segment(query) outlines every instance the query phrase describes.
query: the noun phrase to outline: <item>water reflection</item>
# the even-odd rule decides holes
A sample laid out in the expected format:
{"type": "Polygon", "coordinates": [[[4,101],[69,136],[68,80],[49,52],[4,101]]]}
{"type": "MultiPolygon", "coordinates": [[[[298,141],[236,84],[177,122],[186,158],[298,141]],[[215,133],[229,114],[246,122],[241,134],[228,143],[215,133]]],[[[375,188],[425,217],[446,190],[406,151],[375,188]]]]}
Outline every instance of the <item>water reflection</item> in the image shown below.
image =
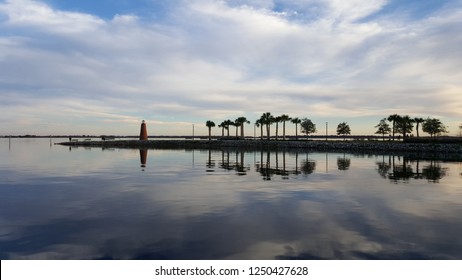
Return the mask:
{"type": "Polygon", "coordinates": [[[435,160],[430,160],[424,161],[423,167],[420,159],[411,159],[405,156],[387,155],[389,156],[382,155],[382,161],[376,162],[377,170],[381,177],[389,179],[394,182],[408,182],[411,180],[416,180],[425,179],[430,182],[437,183],[448,174],[448,168],[442,166],[440,162],[435,160]]]}
{"type": "Polygon", "coordinates": [[[140,158],[140,164],[141,164],[140,166],[142,169],[143,172],[146,165],[148,153],[148,150],[146,149],[141,149],[139,150],[140,158]]]}
{"type": "Polygon", "coordinates": [[[349,169],[351,164],[351,159],[346,157],[346,154],[343,154],[343,157],[338,157],[337,160],[337,164],[338,170],[340,170],[345,171],[349,169]]]}
{"type": "Polygon", "coordinates": [[[419,159],[411,156],[363,155],[336,153],[313,153],[290,151],[234,151],[204,150],[200,151],[168,150],[127,150],[75,149],[69,154],[66,147],[54,147],[51,153],[45,141],[42,149],[29,144],[21,146],[15,142],[11,153],[6,142],[0,153],[0,259],[297,259],[462,259],[461,231],[462,199],[461,177],[462,167],[461,163],[419,159]],[[395,180],[410,183],[405,185],[395,184],[395,180]],[[144,173],[139,172],[139,166],[147,168],[144,173]]]}
{"type": "MultiPolygon", "coordinates": [[[[243,176],[247,175],[251,169],[251,165],[245,162],[250,154],[253,154],[255,172],[259,173],[262,179],[266,181],[272,180],[275,175],[285,180],[289,180],[291,175],[308,175],[312,174],[316,171],[317,163],[320,159],[319,157],[311,158],[310,153],[302,152],[273,151],[265,150],[251,152],[226,150],[218,151],[207,150],[206,172],[215,172],[217,168],[228,171],[235,171],[236,175],[243,176]],[[299,157],[303,157],[302,161],[299,157]]],[[[405,156],[389,155],[383,155],[379,156],[367,155],[367,158],[381,158],[381,160],[375,162],[376,169],[380,177],[388,179],[394,182],[408,182],[412,180],[424,179],[430,182],[437,183],[448,174],[448,168],[442,166],[440,161],[432,160],[421,160],[405,156]]],[[[337,170],[344,171],[349,171],[353,163],[351,155],[345,154],[338,155],[336,160],[337,170]]],[[[325,153],[325,173],[328,173],[329,165],[329,153],[325,153]]],[[[366,155],[354,155],[358,158],[366,158],[366,155]]]]}
{"type": "MultiPolygon", "coordinates": [[[[244,158],[245,153],[244,152],[236,151],[233,152],[229,151],[222,151],[221,154],[221,160],[219,166],[222,169],[230,171],[236,171],[236,174],[241,176],[246,175],[248,170],[250,170],[250,166],[245,165],[245,156],[244,158]]],[[[210,156],[211,158],[210,150],[209,152],[209,158],[208,162],[211,162],[210,156]]],[[[210,173],[210,170],[211,166],[208,166],[208,170],[210,173]]]]}

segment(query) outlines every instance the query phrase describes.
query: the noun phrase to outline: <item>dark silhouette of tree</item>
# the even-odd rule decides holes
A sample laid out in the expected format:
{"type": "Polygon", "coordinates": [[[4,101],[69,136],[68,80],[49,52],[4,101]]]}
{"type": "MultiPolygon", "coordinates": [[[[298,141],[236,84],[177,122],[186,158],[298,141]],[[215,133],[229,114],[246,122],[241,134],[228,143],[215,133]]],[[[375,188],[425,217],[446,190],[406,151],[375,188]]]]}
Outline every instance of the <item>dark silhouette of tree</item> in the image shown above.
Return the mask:
{"type": "Polygon", "coordinates": [[[262,141],[263,139],[263,122],[262,124],[261,119],[259,119],[255,121],[255,125],[260,128],[260,137],[262,141]]]}
{"type": "Polygon", "coordinates": [[[221,124],[217,126],[220,127],[222,130],[222,137],[224,137],[224,130],[226,126],[225,121],[224,121],[220,123],[221,124]]]}
{"type": "Polygon", "coordinates": [[[398,122],[400,120],[401,116],[396,114],[392,114],[394,115],[391,115],[386,119],[390,122],[392,122],[392,136],[393,142],[395,139],[396,126],[396,122],[398,122]]]}
{"type": "Polygon", "coordinates": [[[407,115],[403,116],[402,115],[396,123],[395,126],[397,132],[402,134],[403,135],[403,139],[405,139],[407,135],[411,133],[413,129],[413,125],[414,119],[410,117],[407,115]]]}
{"type": "Polygon", "coordinates": [[[385,161],[385,155],[382,155],[382,162],[376,162],[377,166],[377,170],[380,175],[382,178],[386,178],[390,169],[391,169],[391,159],[389,155],[388,158],[389,162],[387,164],[385,161]]]}
{"type": "Polygon", "coordinates": [[[416,125],[416,133],[417,137],[421,137],[419,135],[419,128],[420,124],[424,122],[425,120],[423,118],[417,117],[413,119],[415,120],[414,121],[416,125]]]}
{"type": "Polygon", "coordinates": [[[422,170],[423,177],[427,179],[429,182],[438,183],[440,179],[441,179],[447,175],[448,168],[444,168],[439,164],[432,160],[431,162],[430,160],[430,165],[424,167],[422,170]]]}
{"type": "Polygon", "coordinates": [[[244,117],[240,117],[236,119],[234,123],[235,123],[236,127],[240,127],[241,131],[241,138],[244,139],[244,124],[250,124],[250,121],[246,120],[248,119],[244,117]]]}
{"type": "MultiPolygon", "coordinates": [[[[395,156],[393,155],[392,171],[393,172],[389,174],[389,179],[395,182],[402,181],[406,182],[410,180],[410,179],[414,177],[414,173],[412,168],[410,164],[408,164],[409,160],[407,160],[404,156],[401,165],[396,165],[395,162],[395,156]]],[[[399,156],[398,159],[400,158],[399,156]]]]}
{"type": "Polygon", "coordinates": [[[298,140],[298,123],[299,125],[302,121],[298,118],[292,118],[291,121],[294,125],[295,123],[296,129],[295,128],[296,135],[296,140],[298,140]]]}
{"type": "Polygon", "coordinates": [[[274,118],[271,114],[270,112],[265,112],[267,113],[263,113],[260,119],[261,124],[264,124],[266,126],[267,134],[267,139],[270,140],[270,127],[273,122],[274,122],[274,118]]]}
{"type": "Polygon", "coordinates": [[[344,153],[343,158],[338,156],[337,160],[337,164],[338,170],[340,170],[345,171],[349,169],[351,164],[351,161],[348,157],[347,159],[344,153]]]}
{"type": "Polygon", "coordinates": [[[211,128],[214,127],[215,127],[215,123],[212,121],[208,120],[207,122],[206,120],[206,126],[208,127],[209,141],[211,141],[211,128]]]}
{"type": "Polygon", "coordinates": [[[386,124],[387,119],[386,118],[382,118],[384,119],[380,120],[379,124],[374,127],[377,128],[377,132],[376,130],[375,134],[381,134],[383,138],[384,141],[385,139],[385,135],[390,133],[391,132],[391,128],[389,126],[387,122],[386,124]]]}
{"type": "Polygon", "coordinates": [[[424,122],[422,126],[422,130],[427,133],[433,138],[435,135],[439,135],[442,133],[446,133],[448,132],[447,128],[439,119],[433,118],[434,119],[427,118],[424,122]]]}
{"type": "Polygon", "coordinates": [[[351,130],[349,126],[346,122],[341,122],[343,123],[338,124],[337,129],[337,135],[342,135],[344,136],[344,140],[346,139],[346,135],[350,135],[351,134],[351,130]]]}
{"type": "Polygon", "coordinates": [[[224,127],[227,131],[227,137],[229,137],[229,128],[231,125],[235,125],[234,124],[231,120],[227,119],[229,120],[225,120],[223,123],[224,127]]]}
{"type": "Polygon", "coordinates": [[[276,130],[275,132],[276,140],[278,140],[278,132],[279,124],[281,121],[281,116],[277,116],[273,118],[273,123],[277,124],[276,125],[276,130]]]}
{"type": "Polygon", "coordinates": [[[308,175],[313,173],[316,169],[316,162],[307,158],[306,160],[303,160],[301,168],[301,172],[305,175],[308,175]]]}
{"type": "Polygon", "coordinates": [[[284,114],[280,116],[280,119],[283,124],[283,140],[286,140],[285,125],[286,122],[291,120],[291,119],[288,115],[284,114]]]}
{"type": "Polygon", "coordinates": [[[307,135],[311,134],[316,132],[316,126],[310,119],[304,118],[301,122],[300,124],[301,128],[301,132],[306,134],[307,135]]]}

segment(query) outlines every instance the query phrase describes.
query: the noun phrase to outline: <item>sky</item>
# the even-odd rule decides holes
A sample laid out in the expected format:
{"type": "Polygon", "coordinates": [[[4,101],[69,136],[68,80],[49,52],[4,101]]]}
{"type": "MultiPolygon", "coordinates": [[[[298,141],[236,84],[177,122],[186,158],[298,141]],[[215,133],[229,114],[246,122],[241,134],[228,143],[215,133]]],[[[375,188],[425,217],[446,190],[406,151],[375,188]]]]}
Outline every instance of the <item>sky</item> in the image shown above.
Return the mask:
{"type": "MultiPolygon", "coordinates": [[[[124,0],[0,0],[0,135],[33,134],[37,135],[90,134],[138,135],[142,119],[147,121],[149,135],[191,135],[193,126],[196,135],[207,134],[206,121],[211,119],[218,125],[224,120],[244,116],[253,123],[264,113],[311,119],[317,126],[319,134],[324,134],[327,122],[329,134],[334,134],[337,123],[346,122],[350,125],[352,134],[373,134],[380,119],[393,114],[438,118],[449,128],[449,135],[458,135],[462,116],[462,0],[348,0],[228,0],[140,0],[136,1],[124,0]]],[[[254,125],[246,125],[246,135],[254,135],[254,125]]],[[[288,124],[286,134],[294,134],[294,125],[288,124]]],[[[219,136],[222,132],[216,126],[212,133],[219,136]]]]}

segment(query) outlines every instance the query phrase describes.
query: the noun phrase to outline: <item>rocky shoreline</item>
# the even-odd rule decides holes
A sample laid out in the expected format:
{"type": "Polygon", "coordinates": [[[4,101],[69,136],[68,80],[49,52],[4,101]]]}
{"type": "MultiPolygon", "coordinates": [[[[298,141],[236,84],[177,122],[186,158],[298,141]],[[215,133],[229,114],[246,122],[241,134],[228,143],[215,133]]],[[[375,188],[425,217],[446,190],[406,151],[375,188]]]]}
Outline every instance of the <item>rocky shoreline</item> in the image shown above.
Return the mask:
{"type": "Polygon", "coordinates": [[[231,148],[249,150],[259,150],[263,149],[276,150],[290,150],[294,149],[301,150],[325,151],[364,152],[378,152],[383,153],[398,152],[428,153],[462,155],[462,144],[424,143],[409,143],[385,141],[287,141],[247,140],[214,140],[210,141],[206,140],[113,140],[111,141],[77,141],[57,143],[61,145],[72,146],[116,148],[155,149],[227,149],[231,148]]]}

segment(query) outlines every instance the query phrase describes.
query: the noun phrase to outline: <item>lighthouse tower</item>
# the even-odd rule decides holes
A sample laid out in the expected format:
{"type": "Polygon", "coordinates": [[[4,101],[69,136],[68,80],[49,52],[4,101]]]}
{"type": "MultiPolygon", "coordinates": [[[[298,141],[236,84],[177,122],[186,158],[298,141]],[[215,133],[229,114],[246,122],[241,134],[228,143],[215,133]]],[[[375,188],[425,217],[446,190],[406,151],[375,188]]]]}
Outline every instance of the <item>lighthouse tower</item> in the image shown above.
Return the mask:
{"type": "Polygon", "coordinates": [[[140,134],[139,140],[148,140],[148,136],[147,131],[145,120],[143,120],[141,125],[140,134]]]}

